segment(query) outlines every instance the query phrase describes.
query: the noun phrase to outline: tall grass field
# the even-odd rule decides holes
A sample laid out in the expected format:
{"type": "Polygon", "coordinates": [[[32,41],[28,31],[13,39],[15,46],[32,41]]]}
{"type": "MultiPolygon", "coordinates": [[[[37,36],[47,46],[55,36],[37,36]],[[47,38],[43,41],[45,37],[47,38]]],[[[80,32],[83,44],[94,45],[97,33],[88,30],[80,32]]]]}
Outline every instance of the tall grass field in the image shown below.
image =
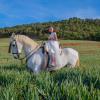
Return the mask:
{"type": "Polygon", "coordinates": [[[75,68],[69,68],[65,67],[57,71],[51,73],[49,72],[41,72],[40,74],[36,75],[31,72],[28,71],[26,66],[25,62],[21,63],[20,61],[14,59],[11,54],[8,54],[8,51],[9,39],[5,38],[4,39],[0,39],[0,100],[100,100],[100,42],[93,41],[89,41],[69,40],[60,40],[62,47],[70,47],[75,49],[79,52],[80,58],[80,66],[75,68]]]}

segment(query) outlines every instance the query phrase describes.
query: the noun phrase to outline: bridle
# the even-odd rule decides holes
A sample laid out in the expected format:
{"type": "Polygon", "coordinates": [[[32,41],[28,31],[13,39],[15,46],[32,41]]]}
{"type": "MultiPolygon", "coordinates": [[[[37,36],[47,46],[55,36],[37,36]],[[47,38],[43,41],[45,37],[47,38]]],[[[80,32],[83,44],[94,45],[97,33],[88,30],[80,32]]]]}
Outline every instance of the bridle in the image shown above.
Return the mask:
{"type": "Polygon", "coordinates": [[[16,54],[18,57],[19,59],[20,53],[18,52],[18,48],[16,40],[14,39],[11,43],[10,41],[9,50],[8,48],[8,53],[12,53],[13,55],[16,54]],[[16,53],[11,52],[11,47],[13,42],[15,42],[15,45],[13,46],[16,46],[17,52],[16,53]]]}
{"type": "Polygon", "coordinates": [[[35,53],[36,53],[37,50],[43,46],[41,45],[39,45],[37,46],[26,55],[24,57],[20,58],[20,54],[22,54],[18,52],[18,48],[16,40],[13,40],[11,43],[10,41],[9,50],[8,48],[8,53],[12,53],[14,55],[15,54],[19,57],[16,59],[20,60],[24,60],[25,58],[27,62],[31,56],[35,53]],[[11,51],[12,42],[13,42],[15,41],[15,44],[17,51],[16,53],[11,52],[11,51]]]}

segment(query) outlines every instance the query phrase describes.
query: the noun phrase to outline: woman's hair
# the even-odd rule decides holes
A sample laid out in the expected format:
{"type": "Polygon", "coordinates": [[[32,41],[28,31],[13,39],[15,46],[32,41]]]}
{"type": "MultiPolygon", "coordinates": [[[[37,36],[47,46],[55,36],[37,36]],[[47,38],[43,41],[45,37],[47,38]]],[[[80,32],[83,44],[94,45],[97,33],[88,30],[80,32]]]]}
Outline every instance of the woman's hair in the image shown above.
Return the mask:
{"type": "Polygon", "coordinates": [[[51,25],[49,28],[50,29],[54,29],[51,25]]]}
{"type": "Polygon", "coordinates": [[[51,26],[49,26],[48,30],[48,32],[50,28],[51,30],[52,28],[53,32],[56,32],[56,29],[51,26]]]}

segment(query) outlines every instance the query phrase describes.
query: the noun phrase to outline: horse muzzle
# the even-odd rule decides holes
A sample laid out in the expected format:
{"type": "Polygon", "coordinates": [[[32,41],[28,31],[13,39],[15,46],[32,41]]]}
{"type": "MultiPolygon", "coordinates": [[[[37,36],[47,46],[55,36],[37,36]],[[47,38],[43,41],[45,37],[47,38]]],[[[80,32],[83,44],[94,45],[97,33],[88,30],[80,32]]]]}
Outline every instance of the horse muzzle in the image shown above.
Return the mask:
{"type": "Polygon", "coordinates": [[[20,54],[17,54],[13,53],[13,57],[16,59],[19,59],[20,58],[20,54]]]}

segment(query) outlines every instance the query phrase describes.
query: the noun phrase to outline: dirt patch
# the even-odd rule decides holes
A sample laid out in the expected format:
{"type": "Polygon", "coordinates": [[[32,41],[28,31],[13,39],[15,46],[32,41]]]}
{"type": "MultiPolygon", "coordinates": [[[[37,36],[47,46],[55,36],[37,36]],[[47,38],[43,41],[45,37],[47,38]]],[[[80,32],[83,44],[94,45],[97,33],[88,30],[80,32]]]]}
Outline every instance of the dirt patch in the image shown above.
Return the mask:
{"type": "Polygon", "coordinates": [[[83,47],[83,45],[88,46],[95,46],[100,47],[100,44],[99,43],[95,43],[89,42],[85,43],[81,42],[83,43],[64,43],[60,45],[64,47],[69,46],[78,46],[82,45],[83,47]]]}
{"type": "Polygon", "coordinates": [[[62,43],[64,44],[60,44],[63,46],[80,46],[80,43],[62,43]]]}

